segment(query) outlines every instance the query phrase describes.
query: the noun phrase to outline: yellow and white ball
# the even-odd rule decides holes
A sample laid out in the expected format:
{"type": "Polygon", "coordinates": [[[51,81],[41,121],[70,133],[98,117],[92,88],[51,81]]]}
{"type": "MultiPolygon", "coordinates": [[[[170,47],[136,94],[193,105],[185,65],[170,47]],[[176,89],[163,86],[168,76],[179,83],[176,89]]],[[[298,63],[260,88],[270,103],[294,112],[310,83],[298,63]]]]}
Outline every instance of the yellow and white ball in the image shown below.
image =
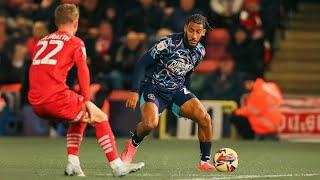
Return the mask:
{"type": "Polygon", "coordinates": [[[233,172],[238,167],[239,159],[238,155],[237,154],[233,149],[227,148],[222,148],[214,154],[214,164],[217,170],[223,172],[233,172]]]}

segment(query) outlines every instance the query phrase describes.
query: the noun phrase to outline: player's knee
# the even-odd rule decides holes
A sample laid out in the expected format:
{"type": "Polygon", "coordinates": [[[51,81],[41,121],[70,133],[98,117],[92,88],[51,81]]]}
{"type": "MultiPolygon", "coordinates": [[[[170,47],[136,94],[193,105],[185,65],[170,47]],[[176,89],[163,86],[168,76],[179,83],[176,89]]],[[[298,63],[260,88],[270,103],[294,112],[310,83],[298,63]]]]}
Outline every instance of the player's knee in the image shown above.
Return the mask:
{"type": "Polygon", "coordinates": [[[200,122],[200,126],[205,127],[211,127],[212,126],[211,117],[208,113],[205,113],[202,117],[200,121],[198,122],[200,122]]]}

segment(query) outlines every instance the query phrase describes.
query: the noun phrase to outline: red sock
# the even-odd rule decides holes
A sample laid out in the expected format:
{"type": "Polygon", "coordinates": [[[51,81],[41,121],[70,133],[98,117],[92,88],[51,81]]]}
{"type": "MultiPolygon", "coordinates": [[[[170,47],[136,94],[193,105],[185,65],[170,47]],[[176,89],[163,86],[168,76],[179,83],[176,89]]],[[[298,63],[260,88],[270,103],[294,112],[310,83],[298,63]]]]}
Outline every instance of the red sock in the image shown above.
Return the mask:
{"type": "Polygon", "coordinates": [[[67,136],[67,154],[70,155],[70,154],[78,156],[79,152],[80,145],[82,140],[85,129],[87,125],[86,123],[80,121],[75,123],[70,124],[68,129],[67,136]]]}
{"type": "Polygon", "coordinates": [[[115,145],[115,141],[114,136],[112,130],[108,121],[102,121],[104,122],[96,123],[95,125],[96,133],[96,137],[99,143],[105,154],[108,161],[111,162],[117,158],[118,158],[118,156],[117,149],[115,145]]]}

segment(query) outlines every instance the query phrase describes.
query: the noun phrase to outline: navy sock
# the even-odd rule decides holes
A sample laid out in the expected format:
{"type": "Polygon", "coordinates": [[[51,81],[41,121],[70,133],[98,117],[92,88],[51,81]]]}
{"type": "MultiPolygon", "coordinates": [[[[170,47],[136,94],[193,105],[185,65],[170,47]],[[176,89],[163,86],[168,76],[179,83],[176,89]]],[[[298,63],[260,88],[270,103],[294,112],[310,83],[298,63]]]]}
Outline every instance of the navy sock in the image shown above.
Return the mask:
{"type": "Polygon", "coordinates": [[[211,152],[211,142],[201,142],[200,140],[200,151],[201,161],[208,161],[210,160],[211,152]]]}
{"type": "Polygon", "coordinates": [[[133,146],[138,147],[144,138],[145,137],[138,137],[136,129],[134,133],[133,133],[131,138],[133,146]]]}

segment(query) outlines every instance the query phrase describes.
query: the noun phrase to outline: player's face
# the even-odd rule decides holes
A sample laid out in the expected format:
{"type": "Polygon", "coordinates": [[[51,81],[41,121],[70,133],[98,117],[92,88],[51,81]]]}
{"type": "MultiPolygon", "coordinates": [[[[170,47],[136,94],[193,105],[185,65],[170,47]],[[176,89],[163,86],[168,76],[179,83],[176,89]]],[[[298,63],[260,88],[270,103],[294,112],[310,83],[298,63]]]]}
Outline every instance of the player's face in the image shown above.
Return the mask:
{"type": "Polygon", "coordinates": [[[204,29],[203,24],[199,24],[191,22],[191,23],[185,25],[184,28],[184,32],[186,35],[189,46],[194,47],[198,44],[202,36],[204,36],[206,32],[206,29],[204,29]]]}

